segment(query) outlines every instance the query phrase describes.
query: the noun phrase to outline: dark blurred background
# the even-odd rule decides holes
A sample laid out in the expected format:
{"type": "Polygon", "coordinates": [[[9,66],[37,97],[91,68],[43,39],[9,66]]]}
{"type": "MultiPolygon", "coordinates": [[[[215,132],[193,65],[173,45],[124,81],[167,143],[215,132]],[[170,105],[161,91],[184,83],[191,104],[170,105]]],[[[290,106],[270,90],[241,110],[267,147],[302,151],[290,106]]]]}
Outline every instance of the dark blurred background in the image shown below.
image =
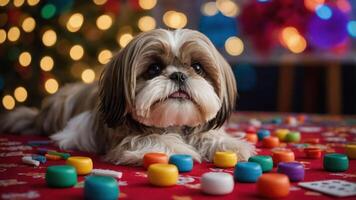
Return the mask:
{"type": "Polygon", "coordinates": [[[239,94],[237,110],[321,113],[340,114],[356,114],[356,1],[352,0],[218,0],[214,1],[194,0],[13,0],[0,0],[0,86],[1,110],[10,110],[20,105],[39,106],[42,98],[56,92],[59,88],[67,83],[78,81],[90,83],[98,79],[101,71],[112,55],[127,44],[138,33],[156,28],[166,28],[170,29],[187,28],[199,30],[208,36],[231,65],[237,78],[239,94]]]}

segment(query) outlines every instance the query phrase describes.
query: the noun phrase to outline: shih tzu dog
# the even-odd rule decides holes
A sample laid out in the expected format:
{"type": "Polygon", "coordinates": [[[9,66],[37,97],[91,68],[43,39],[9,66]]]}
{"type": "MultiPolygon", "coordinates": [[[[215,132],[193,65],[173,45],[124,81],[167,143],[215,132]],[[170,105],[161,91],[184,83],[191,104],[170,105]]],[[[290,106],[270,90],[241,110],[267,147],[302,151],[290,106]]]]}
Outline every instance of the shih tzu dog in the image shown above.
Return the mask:
{"type": "Polygon", "coordinates": [[[148,152],[163,152],[169,155],[174,154],[189,154],[197,161],[205,160],[211,161],[215,151],[235,151],[240,160],[246,160],[255,153],[254,146],[240,138],[233,137],[227,134],[222,127],[229,117],[234,108],[237,93],[235,80],[231,68],[207,37],[196,31],[185,29],[171,31],[158,29],[139,34],[124,48],[119,51],[106,66],[98,83],[88,84],[79,83],[66,85],[55,94],[45,99],[40,111],[23,107],[7,114],[0,124],[2,130],[9,132],[33,132],[51,134],[50,138],[56,142],[61,149],[73,149],[104,154],[106,160],[116,164],[129,165],[140,165],[143,155],[148,152]]]}

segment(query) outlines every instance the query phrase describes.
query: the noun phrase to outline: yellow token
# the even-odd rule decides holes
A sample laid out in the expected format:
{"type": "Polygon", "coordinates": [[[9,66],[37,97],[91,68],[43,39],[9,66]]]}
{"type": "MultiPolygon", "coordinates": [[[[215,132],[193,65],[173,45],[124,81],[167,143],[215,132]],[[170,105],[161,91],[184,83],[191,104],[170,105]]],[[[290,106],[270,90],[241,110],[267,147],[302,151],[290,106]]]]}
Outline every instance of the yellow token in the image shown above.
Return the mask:
{"type": "Polygon", "coordinates": [[[346,144],[345,151],[346,155],[350,158],[348,159],[356,159],[356,145],[354,144],[348,144],[347,146],[346,144]]]}
{"type": "Polygon", "coordinates": [[[150,183],[156,186],[172,186],[176,184],[178,180],[178,170],[176,166],[172,164],[163,164],[157,163],[159,164],[151,164],[148,169],[148,179],[150,183]]]}
{"type": "Polygon", "coordinates": [[[279,129],[275,130],[275,136],[279,138],[280,141],[285,141],[285,139],[287,135],[290,131],[287,129],[279,129]]]}
{"type": "Polygon", "coordinates": [[[216,152],[213,161],[215,166],[222,168],[228,168],[235,167],[235,166],[237,163],[237,155],[233,152],[216,152]]]}
{"type": "Polygon", "coordinates": [[[88,174],[92,171],[93,167],[93,163],[91,159],[92,158],[87,157],[74,156],[67,158],[66,164],[69,165],[73,166],[76,170],[78,175],[84,175],[88,174]]]}

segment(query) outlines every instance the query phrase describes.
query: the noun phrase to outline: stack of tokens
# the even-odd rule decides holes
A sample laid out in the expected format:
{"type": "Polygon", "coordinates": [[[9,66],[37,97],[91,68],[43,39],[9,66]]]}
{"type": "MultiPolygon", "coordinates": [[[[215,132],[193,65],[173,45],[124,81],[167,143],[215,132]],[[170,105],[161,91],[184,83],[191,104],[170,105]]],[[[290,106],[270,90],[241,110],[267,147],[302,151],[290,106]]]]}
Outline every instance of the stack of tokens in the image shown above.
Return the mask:
{"type": "Polygon", "coordinates": [[[188,172],[192,170],[193,168],[193,161],[192,156],[184,154],[177,154],[170,156],[169,161],[170,164],[172,164],[176,165],[180,173],[181,172],[188,172]]]}
{"type": "Polygon", "coordinates": [[[238,162],[236,166],[234,172],[234,176],[236,181],[241,182],[256,182],[258,178],[262,175],[262,170],[261,165],[255,162],[238,162]]]}
{"type": "Polygon", "coordinates": [[[203,174],[201,178],[201,188],[204,193],[214,195],[223,195],[228,194],[232,192],[234,188],[234,181],[232,175],[222,172],[209,172],[204,174],[203,174]]]}
{"type": "Polygon", "coordinates": [[[250,157],[248,161],[250,162],[254,162],[258,163],[261,167],[262,168],[262,172],[268,172],[272,170],[273,168],[273,161],[271,156],[257,155],[258,156],[254,156],[250,157]]]}
{"type": "Polygon", "coordinates": [[[289,180],[287,176],[283,174],[271,173],[268,173],[264,174],[258,179],[257,184],[257,189],[258,193],[261,197],[272,198],[280,198],[285,197],[289,194],[290,184],[289,180]]]}
{"type": "Polygon", "coordinates": [[[167,155],[163,153],[146,153],[143,158],[143,166],[147,169],[151,164],[160,163],[164,164],[168,164],[169,160],[167,155]]]}
{"type": "Polygon", "coordinates": [[[70,157],[66,160],[66,164],[75,167],[76,171],[78,175],[85,175],[91,173],[91,172],[93,168],[93,163],[91,159],[92,158],[87,157],[73,156],[71,157],[70,157]]]}
{"type": "Polygon", "coordinates": [[[45,177],[47,185],[51,187],[60,187],[58,188],[70,187],[74,186],[77,182],[77,174],[75,168],[71,166],[67,165],[61,165],[57,166],[51,166],[47,168],[46,175],[45,177]]]}
{"type": "Polygon", "coordinates": [[[305,172],[304,167],[301,163],[297,162],[280,162],[278,165],[278,167],[277,172],[280,173],[286,174],[292,182],[297,181],[301,181],[305,178],[304,177],[305,172]]]}
{"type": "Polygon", "coordinates": [[[280,141],[285,141],[285,139],[287,135],[289,132],[289,130],[287,129],[276,129],[274,133],[275,136],[279,138],[280,141]]]}
{"type": "Polygon", "coordinates": [[[232,152],[216,152],[214,156],[213,162],[216,167],[225,168],[231,168],[235,166],[237,162],[237,157],[236,153],[232,152]]]}
{"type": "Polygon", "coordinates": [[[249,134],[245,134],[245,140],[253,144],[256,144],[258,142],[258,138],[257,134],[253,133],[247,133],[249,134]]]}
{"type": "Polygon", "coordinates": [[[295,156],[293,151],[287,150],[275,150],[277,151],[273,151],[272,154],[273,161],[275,166],[277,166],[279,162],[291,162],[295,160],[295,156]]]}
{"type": "Polygon", "coordinates": [[[333,153],[329,154],[325,154],[324,157],[323,164],[324,168],[326,171],[335,172],[341,172],[346,171],[349,167],[349,161],[347,156],[343,154],[333,153]]]}
{"type": "Polygon", "coordinates": [[[300,142],[301,138],[301,136],[300,132],[294,131],[290,131],[292,132],[289,132],[286,136],[285,140],[288,142],[296,142],[294,143],[300,142]]]}
{"type": "Polygon", "coordinates": [[[271,136],[263,138],[262,142],[263,146],[263,147],[268,148],[274,148],[279,146],[279,139],[278,137],[271,136]]]}
{"type": "Polygon", "coordinates": [[[321,153],[322,153],[320,148],[318,147],[306,147],[308,148],[304,148],[304,150],[303,150],[305,154],[306,157],[312,159],[317,159],[321,157],[321,153]]]}
{"type": "Polygon", "coordinates": [[[349,159],[356,159],[356,145],[354,144],[348,144],[347,146],[346,144],[345,151],[345,152],[349,159]]]}
{"type": "Polygon", "coordinates": [[[120,190],[119,192],[118,182],[113,177],[105,176],[98,176],[93,175],[85,177],[84,188],[84,198],[90,200],[117,200],[119,196],[120,190]]]}
{"type": "Polygon", "coordinates": [[[176,166],[171,164],[167,164],[157,163],[155,164],[151,164],[148,168],[147,176],[149,181],[152,185],[164,187],[169,186],[175,186],[178,180],[178,170],[176,166]]]}

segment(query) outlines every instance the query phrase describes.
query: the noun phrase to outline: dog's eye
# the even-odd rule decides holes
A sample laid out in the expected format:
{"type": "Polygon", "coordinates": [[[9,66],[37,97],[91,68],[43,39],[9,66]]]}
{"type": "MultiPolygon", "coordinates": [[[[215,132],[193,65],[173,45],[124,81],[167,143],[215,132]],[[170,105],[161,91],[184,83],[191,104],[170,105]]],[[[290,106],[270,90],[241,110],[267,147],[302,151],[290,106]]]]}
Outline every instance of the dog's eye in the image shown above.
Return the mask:
{"type": "Polygon", "coordinates": [[[201,74],[203,72],[203,68],[201,64],[199,63],[194,63],[191,65],[192,67],[196,72],[196,73],[201,74]]]}
{"type": "Polygon", "coordinates": [[[151,64],[148,69],[147,71],[147,75],[152,78],[158,75],[162,72],[162,68],[160,64],[156,63],[152,64],[151,64]]]}

